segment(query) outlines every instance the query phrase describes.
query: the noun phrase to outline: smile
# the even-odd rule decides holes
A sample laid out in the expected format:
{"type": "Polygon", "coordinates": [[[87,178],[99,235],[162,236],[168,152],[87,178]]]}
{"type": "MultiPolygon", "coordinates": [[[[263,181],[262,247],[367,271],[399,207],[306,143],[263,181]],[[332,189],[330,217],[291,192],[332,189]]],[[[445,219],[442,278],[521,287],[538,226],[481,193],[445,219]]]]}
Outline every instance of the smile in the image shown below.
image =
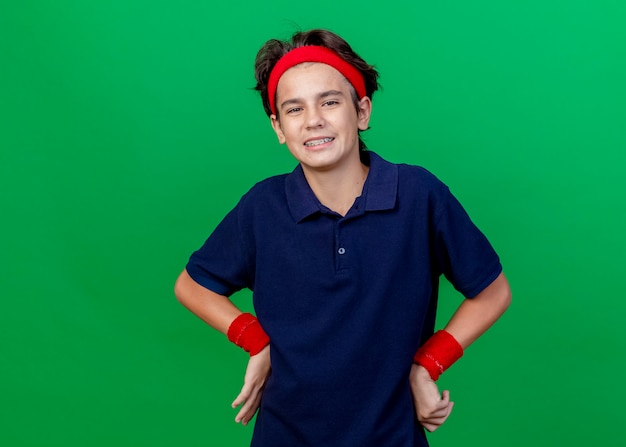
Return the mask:
{"type": "Polygon", "coordinates": [[[326,137],[328,138],[324,138],[316,140],[312,140],[305,143],[304,144],[305,146],[310,147],[318,146],[319,145],[330,142],[334,140],[334,138],[326,137]]]}

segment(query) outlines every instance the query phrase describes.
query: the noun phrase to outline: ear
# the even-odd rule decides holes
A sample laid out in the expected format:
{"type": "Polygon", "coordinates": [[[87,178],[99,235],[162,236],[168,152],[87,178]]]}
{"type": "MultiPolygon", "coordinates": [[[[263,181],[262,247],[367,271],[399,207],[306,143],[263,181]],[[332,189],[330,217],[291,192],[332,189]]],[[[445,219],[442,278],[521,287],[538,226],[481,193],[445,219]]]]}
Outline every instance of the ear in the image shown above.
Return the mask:
{"type": "Polygon", "coordinates": [[[280,144],[285,144],[286,140],[281,128],[279,120],[275,114],[271,114],[270,117],[272,127],[278,138],[280,144]]]}
{"type": "Polygon", "coordinates": [[[357,117],[358,121],[358,128],[361,130],[367,130],[369,127],[369,121],[371,116],[372,108],[372,103],[370,97],[365,96],[359,100],[358,115],[357,117]]]}

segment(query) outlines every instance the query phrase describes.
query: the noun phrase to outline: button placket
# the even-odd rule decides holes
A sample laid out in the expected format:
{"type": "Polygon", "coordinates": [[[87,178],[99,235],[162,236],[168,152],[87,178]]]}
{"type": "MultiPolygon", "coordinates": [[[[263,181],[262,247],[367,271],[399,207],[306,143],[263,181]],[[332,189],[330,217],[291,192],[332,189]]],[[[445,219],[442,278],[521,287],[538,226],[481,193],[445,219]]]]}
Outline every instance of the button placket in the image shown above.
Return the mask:
{"type": "Polygon", "coordinates": [[[344,236],[343,238],[344,228],[343,222],[340,220],[336,222],[335,233],[335,254],[337,270],[339,271],[347,268],[348,266],[349,247],[346,247],[346,241],[344,236]]]}

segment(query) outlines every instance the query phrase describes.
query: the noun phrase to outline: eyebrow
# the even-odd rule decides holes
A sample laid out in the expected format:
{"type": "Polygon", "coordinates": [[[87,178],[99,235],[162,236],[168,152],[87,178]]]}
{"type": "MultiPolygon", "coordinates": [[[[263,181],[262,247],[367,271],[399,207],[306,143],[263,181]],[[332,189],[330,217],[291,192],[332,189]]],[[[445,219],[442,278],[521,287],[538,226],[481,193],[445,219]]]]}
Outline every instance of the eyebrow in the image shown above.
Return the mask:
{"type": "MultiPolygon", "coordinates": [[[[317,99],[322,99],[326,98],[330,96],[344,96],[343,92],[336,90],[329,90],[320,93],[317,95],[317,99]]],[[[280,110],[287,106],[294,104],[298,104],[303,102],[303,100],[299,98],[294,98],[283,101],[280,105],[280,110]]]]}

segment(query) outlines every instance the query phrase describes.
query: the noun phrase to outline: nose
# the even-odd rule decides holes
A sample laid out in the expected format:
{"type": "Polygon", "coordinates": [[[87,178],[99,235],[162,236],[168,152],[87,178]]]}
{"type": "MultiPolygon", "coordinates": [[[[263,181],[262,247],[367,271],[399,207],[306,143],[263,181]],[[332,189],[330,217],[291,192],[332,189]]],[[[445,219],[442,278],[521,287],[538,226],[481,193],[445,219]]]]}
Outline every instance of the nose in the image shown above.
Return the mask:
{"type": "Polygon", "coordinates": [[[316,128],[323,127],[324,123],[323,115],[319,109],[314,107],[309,107],[306,111],[306,124],[307,128],[316,128]]]}

